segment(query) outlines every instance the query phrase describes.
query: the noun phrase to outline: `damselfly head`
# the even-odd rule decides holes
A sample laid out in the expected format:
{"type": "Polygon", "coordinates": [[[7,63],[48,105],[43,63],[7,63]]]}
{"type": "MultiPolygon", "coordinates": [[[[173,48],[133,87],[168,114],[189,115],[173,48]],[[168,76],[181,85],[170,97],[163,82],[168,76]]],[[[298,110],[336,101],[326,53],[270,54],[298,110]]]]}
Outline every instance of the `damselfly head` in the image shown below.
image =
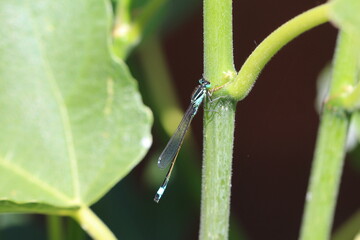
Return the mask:
{"type": "Polygon", "coordinates": [[[202,77],[199,81],[199,84],[204,87],[209,88],[211,87],[211,83],[205,79],[203,78],[202,77]]]}

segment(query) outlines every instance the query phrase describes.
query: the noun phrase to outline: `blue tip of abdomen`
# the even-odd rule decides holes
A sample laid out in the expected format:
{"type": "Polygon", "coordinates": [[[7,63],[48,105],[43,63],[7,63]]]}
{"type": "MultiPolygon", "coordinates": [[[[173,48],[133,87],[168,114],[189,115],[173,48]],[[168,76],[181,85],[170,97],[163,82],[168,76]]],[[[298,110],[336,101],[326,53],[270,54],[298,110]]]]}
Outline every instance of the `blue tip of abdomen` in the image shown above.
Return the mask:
{"type": "Polygon", "coordinates": [[[154,200],[157,204],[159,202],[164,192],[166,187],[162,187],[162,185],[158,190],[154,198],[154,200]]]}

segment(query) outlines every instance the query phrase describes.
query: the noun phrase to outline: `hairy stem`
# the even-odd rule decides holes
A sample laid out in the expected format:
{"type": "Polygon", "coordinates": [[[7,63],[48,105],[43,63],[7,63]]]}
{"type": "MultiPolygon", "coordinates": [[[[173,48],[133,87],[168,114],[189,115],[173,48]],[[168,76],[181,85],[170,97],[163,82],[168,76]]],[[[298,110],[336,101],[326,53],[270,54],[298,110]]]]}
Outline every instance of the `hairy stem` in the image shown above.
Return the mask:
{"type": "Polygon", "coordinates": [[[224,74],[235,71],[233,60],[233,45],[232,22],[232,0],[204,0],[204,77],[211,82],[213,86],[221,86],[224,82],[224,74]]]}
{"type": "MultiPolygon", "coordinates": [[[[232,159],[235,107],[236,104],[230,99],[223,98],[215,102],[206,104],[206,108],[211,108],[211,112],[205,112],[204,117],[204,138],[202,184],[200,228],[200,239],[228,239],[230,204],[232,159]]],[[[235,74],[233,59],[232,10],[232,0],[204,0],[204,77],[211,82],[214,88],[223,84],[225,80],[224,76],[230,76],[235,74]]]]}
{"type": "Polygon", "coordinates": [[[246,97],[256,80],[261,71],[274,55],[284,46],[289,42],[304,32],[328,21],[329,4],[324,4],[307,11],[301,14],[282,25],[267,37],[252,53],[247,59],[243,65],[234,81],[226,85],[223,90],[227,92],[230,96],[239,101],[246,97]]]}
{"type": "Polygon", "coordinates": [[[306,195],[306,204],[300,239],[305,240],[329,240],[336,201],[337,197],[339,184],[342,171],[343,161],[345,153],[345,147],[346,137],[349,121],[344,112],[341,113],[325,110],[322,116],[312,169],[309,189],[306,195]]]}
{"type": "Polygon", "coordinates": [[[228,239],[229,218],[230,210],[231,177],[232,169],[232,158],[234,134],[235,103],[225,99],[217,101],[206,105],[211,107],[211,112],[205,112],[204,125],[204,148],[203,159],[202,182],[201,214],[200,237],[201,240],[210,239],[228,239]]]}
{"type": "MultiPolygon", "coordinates": [[[[344,107],[339,106],[333,107],[329,101],[325,104],[322,115],[311,173],[309,188],[306,197],[306,202],[300,238],[302,240],[325,240],[330,238],[331,229],[333,220],[340,181],[345,154],[345,146],[349,122],[349,117],[344,107]]],[[[356,76],[357,68],[356,64],[351,63],[347,60],[358,61],[358,52],[353,51],[354,47],[351,35],[340,32],[338,40],[334,62],[333,76],[330,91],[330,99],[336,97],[336,95],[348,86],[353,86],[357,81],[356,76]]]]}

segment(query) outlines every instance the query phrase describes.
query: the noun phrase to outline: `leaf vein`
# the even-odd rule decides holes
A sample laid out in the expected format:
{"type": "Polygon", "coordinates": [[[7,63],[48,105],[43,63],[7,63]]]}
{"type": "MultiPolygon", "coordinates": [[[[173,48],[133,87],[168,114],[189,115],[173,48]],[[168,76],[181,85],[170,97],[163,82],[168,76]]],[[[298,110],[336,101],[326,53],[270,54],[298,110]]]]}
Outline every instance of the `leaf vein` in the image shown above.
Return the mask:
{"type": "Polygon", "coordinates": [[[36,39],[38,40],[40,53],[42,57],[43,66],[48,76],[47,81],[48,79],[51,87],[51,90],[59,107],[61,118],[63,125],[66,144],[69,157],[72,179],[74,190],[74,194],[76,199],[80,200],[80,193],[78,179],[79,181],[77,161],[74,144],[72,132],[70,124],[69,114],[66,108],[66,105],[64,100],[52,69],[49,63],[51,61],[48,57],[45,52],[45,45],[41,36],[38,29],[37,24],[33,18],[34,17],[31,11],[31,6],[29,6],[30,11],[31,15],[30,20],[34,28],[34,34],[36,39]]]}
{"type": "Polygon", "coordinates": [[[5,168],[9,170],[11,172],[21,177],[39,187],[39,188],[61,200],[69,204],[74,204],[77,202],[70,198],[65,194],[59,191],[55,188],[43,181],[37,178],[31,173],[17,165],[3,158],[0,158],[0,165],[5,168]]]}

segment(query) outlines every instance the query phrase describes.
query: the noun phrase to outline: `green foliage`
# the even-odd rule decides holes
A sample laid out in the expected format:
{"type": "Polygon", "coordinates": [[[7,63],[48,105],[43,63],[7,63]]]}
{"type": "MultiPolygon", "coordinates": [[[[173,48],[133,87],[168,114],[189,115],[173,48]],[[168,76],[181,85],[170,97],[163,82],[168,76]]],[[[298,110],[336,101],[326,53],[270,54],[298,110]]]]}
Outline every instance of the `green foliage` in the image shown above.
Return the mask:
{"type": "MultiPolygon", "coordinates": [[[[188,7],[194,5],[192,0],[181,1],[180,5],[172,1],[160,0],[120,0],[111,2],[116,9],[111,9],[109,1],[90,0],[86,1],[8,1],[0,1],[0,197],[0,212],[30,212],[72,216],[96,239],[115,239],[113,235],[89,208],[132,169],[143,157],[151,144],[150,127],[152,123],[151,113],[142,103],[136,84],[123,60],[144,37],[157,31],[161,24],[170,29],[174,27],[174,22],[186,15],[188,7]]],[[[360,46],[360,19],[359,14],[360,4],[359,0],[336,0],[310,10],[287,22],[263,41],[245,63],[239,73],[235,72],[233,63],[232,30],[232,1],[204,0],[204,28],[205,76],[218,87],[229,82],[221,91],[213,93],[241,101],[246,96],[266,63],[286,44],[302,33],[331,19],[345,32],[352,36],[352,43],[341,44],[350,52],[358,53],[352,46],[360,46]]],[[[330,233],[340,177],[349,120],[346,111],[357,110],[359,105],[360,87],[355,81],[344,85],[345,76],[353,80],[359,65],[359,54],[335,64],[339,70],[335,72],[331,95],[347,93],[347,98],[337,98],[341,112],[327,107],[323,114],[308,199],[308,205],[303,226],[303,239],[320,236],[315,239],[326,239],[330,233]]],[[[215,104],[216,115],[205,113],[204,172],[203,194],[200,238],[207,239],[217,236],[227,237],[230,203],[231,169],[235,104],[230,98],[226,98],[215,104]]],[[[57,232],[58,219],[54,218],[51,224],[57,232]]]]}
{"type": "Polygon", "coordinates": [[[149,110],[143,105],[134,80],[123,62],[114,60],[109,51],[110,27],[112,23],[110,7],[105,1],[67,1],[0,1],[0,8],[0,111],[0,212],[33,212],[67,214],[79,206],[92,204],[100,198],[135,166],[142,158],[151,144],[150,127],[152,120],[149,110]]]}

